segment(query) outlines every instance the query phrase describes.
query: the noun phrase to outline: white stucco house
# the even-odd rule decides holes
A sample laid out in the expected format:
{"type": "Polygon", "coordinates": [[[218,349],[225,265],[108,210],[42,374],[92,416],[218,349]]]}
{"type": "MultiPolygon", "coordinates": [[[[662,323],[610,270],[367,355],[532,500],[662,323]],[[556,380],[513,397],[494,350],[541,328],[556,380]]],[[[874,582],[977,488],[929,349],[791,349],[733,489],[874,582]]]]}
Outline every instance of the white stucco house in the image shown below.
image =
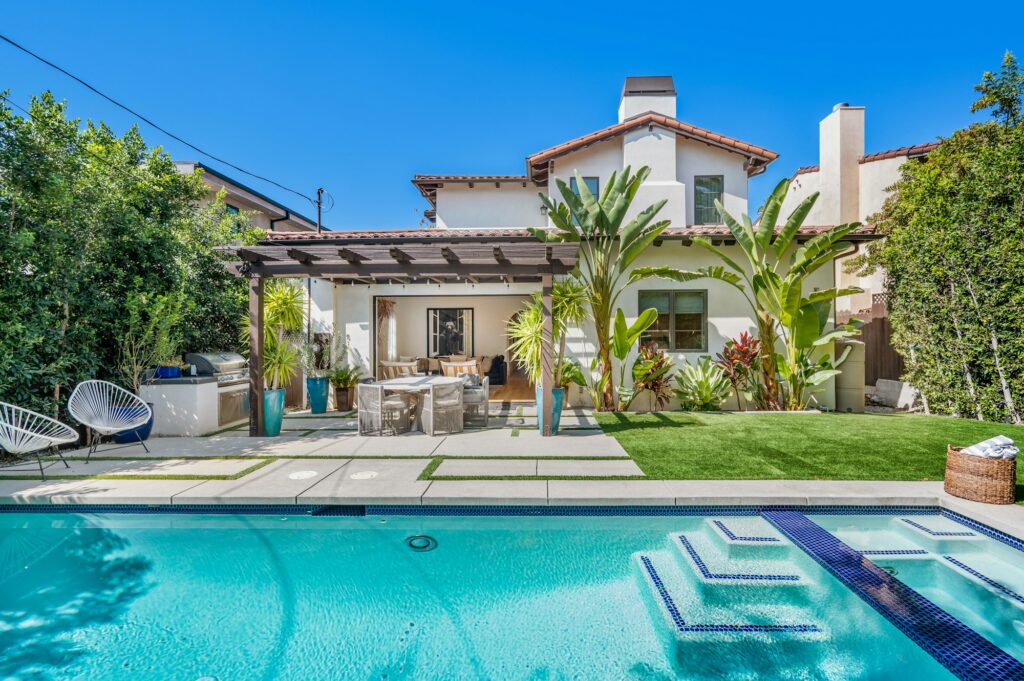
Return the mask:
{"type": "MultiPolygon", "coordinates": [[[[555,179],[574,185],[577,170],[593,191],[599,191],[613,171],[649,166],[652,172],[632,205],[634,213],[663,198],[668,200],[659,217],[671,220],[671,226],[634,266],[668,265],[692,270],[715,262],[707,251],[691,245],[692,236],[708,236],[727,250],[736,248],[713,206],[717,198],[735,215],[757,209],[748,205],[748,182],[779,156],[768,148],[687,123],[677,117],[677,96],[671,76],[626,78],[615,120],[607,127],[528,155],[522,175],[419,174],[412,181],[429,205],[425,213],[433,227],[384,231],[272,232],[262,245],[240,252],[248,277],[307,276],[331,282],[314,288],[313,301],[319,324],[330,325],[345,336],[350,360],[374,375],[381,360],[431,357],[438,354],[464,354],[488,358],[507,354],[507,322],[540,285],[546,273],[557,275],[572,258],[548,251],[546,260],[537,260],[533,248],[541,246],[526,228],[550,226],[539,193],[559,198],[555,179]],[[389,315],[379,318],[381,300],[388,300],[389,315]]],[[[628,319],[651,306],[662,312],[650,335],[679,362],[719,352],[728,340],[755,329],[750,310],[740,293],[716,281],[684,283],[649,280],[629,286],[618,302],[628,319]]],[[[802,240],[878,208],[872,187],[888,182],[874,171],[892,164],[863,157],[863,109],[841,107],[822,122],[822,156],[819,170],[802,169],[792,180],[797,198],[818,189],[825,195],[798,237],[802,240]],[[859,174],[854,190],[849,187],[850,167],[859,174]],[[861,200],[860,187],[870,195],[861,200]]],[[[586,367],[595,350],[593,329],[585,325],[570,332],[569,351],[586,367]]],[[[835,285],[836,270],[822,267],[810,285],[824,289],[835,285]]],[[[835,387],[828,383],[817,397],[822,408],[835,406],[835,387]]],[[[874,238],[873,229],[866,225],[849,236],[856,243],[874,238]]],[[[569,397],[573,403],[584,404],[582,393],[569,397]]],[[[506,400],[516,396],[496,390],[506,400]]]]}

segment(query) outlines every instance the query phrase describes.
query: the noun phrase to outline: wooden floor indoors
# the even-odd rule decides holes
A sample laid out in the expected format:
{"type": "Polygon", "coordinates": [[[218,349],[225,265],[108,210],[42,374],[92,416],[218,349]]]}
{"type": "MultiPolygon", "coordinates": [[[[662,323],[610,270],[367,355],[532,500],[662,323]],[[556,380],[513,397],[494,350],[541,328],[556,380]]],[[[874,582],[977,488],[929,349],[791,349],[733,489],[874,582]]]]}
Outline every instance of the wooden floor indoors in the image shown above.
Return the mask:
{"type": "Polygon", "coordinates": [[[490,402],[517,402],[526,401],[533,402],[535,399],[535,393],[534,388],[526,376],[522,371],[514,370],[509,373],[507,382],[503,385],[493,386],[490,389],[490,402]]]}

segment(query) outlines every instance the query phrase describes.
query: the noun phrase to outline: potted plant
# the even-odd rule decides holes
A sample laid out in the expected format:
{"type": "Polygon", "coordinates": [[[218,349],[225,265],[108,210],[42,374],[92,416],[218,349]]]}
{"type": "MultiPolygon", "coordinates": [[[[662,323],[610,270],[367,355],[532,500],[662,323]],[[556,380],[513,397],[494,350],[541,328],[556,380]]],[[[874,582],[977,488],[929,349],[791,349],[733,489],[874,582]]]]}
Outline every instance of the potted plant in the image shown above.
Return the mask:
{"type": "Polygon", "coordinates": [[[353,405],[353,390],[362,378],[361,370],[357,367],[351,367],[346,364],[338,367],[333,370],[329,376],[329,380],[335,391],[335,406],[338,411],[348,411],[352,409],[353,405]]]}
{"type": "MultiPolygon", "coordinates": [[[[127,324],[121,335],[117,369],[123,384],[139,395],[144,379],[150,372],[159,377],[161,367],[172,367],[181,370],[177,365],[180,343],[178,328],[182,318],[180,297],[175,294],[154,296],[141,292],[136,292],[128,298],[126,305],[128,315],[127,324]]],[[[155,411],[153,403],[146,402],[150,409],[150,418],[146,423],[135,428],[114,434],[113,439],[116,443],[125,444],[146,440],[150,435],[153,427],[155,411]]],[[[126,414],[129,418],[134,414],[126,414]]]]}
{"type": "Polygon", "coordinates": [[[331,371],[331,365],[330,348],[314,339],[304,341],[301,347],[300,355],[303,372],[306,377],[307,394],[312,414],[321,414],[326,413],[327,409],[329,381],[328,377],[331,371]]]}
{"type": "MultiPolygon", "coordinates": [[[[552,290],[552,323],[556,353],[553,372],[554,386],[552,390],[553,401],[552,434],[557,434],[567,386],[580,373],[577,365],[565,359],[567,326],[580,324],[587,317],[585,285],[577,279],[571,277],[554,283],[552,290]]],[[[536,292],[522,309],[509,321],[508,332],[510,340],[509,353],[512,359],[525,367],[529,378],[535,385],[538,410],[538,429],[544,428],[542,370],[542,361],[544,338],[544,320],[543,297],[536,292]]]]}
{"type": "Polygon", "coordinates": [[[294,342],[294,335],[301,330],[304,319],[304,293],[302,288],[286,280],[272,279],[266,287],[264,312],[265,338],[263,362],[264,392],[263,396],[264,436],[279,436],[283,419],[285,392],[283,386],[296,375],[300,357],[294,342]]]}

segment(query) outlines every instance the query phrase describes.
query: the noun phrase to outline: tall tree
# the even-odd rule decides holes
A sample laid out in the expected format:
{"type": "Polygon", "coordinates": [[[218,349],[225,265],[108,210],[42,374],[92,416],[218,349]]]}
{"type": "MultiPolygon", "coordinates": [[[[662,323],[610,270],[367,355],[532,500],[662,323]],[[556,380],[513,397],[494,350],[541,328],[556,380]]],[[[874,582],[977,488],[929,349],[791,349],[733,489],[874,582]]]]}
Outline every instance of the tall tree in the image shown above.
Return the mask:
{"type": "Polygon", "coordinates": [[[977,89],[982,95],[971,110],[989,110],[994,119],[954,132],[922,161],[907,162],[880,214],[874,218],[888,239],[869,250],[866,268],[883,267],[891,296],[890,315],[894,330],[893,343],[906,359],[906,378],[921,391],[933,412],[1021,423],[1021,400],[1024,393],[1024,336],[1020,330],[1020,311],[1024,305],[1024,147],[1024,120],[1020,117],[1024,80],[1011,53],[1007,53],[999,74],[985,73],[977,89]]]}

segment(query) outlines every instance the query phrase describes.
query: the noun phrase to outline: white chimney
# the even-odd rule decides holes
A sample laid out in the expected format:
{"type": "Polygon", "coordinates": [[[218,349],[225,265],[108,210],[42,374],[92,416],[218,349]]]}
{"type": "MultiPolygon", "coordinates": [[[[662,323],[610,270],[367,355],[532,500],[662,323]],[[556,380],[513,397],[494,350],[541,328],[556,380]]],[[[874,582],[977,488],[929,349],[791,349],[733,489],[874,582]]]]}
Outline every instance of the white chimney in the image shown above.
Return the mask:
{"type": "Polygon", "coordinates": [[[618,118],[619,122],[632,117],[651,111],[670,117],[676,118],[676,93],[672,76],[645,76],[643,77],[627,77],[623,88],[619,107],[618,118]]]}
{"type": "Polygon", "coordinates": [[[834,106],[831,114],[819,123],[820,147],[819,151],[820,167],[820,195],[816,207],[816,212],[822,225],[835,225],[858,221],[859,217],[859,159],[864,153],[865,107],[856,107],[842,103],[834,106]]]}

